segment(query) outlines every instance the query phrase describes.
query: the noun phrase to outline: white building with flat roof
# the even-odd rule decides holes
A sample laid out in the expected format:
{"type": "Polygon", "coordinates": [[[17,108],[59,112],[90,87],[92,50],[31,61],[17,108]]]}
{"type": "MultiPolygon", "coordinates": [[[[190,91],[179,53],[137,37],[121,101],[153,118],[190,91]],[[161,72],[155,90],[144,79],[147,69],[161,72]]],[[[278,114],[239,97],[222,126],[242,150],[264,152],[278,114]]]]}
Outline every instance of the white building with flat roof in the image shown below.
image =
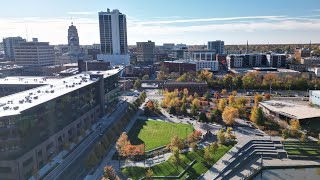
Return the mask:
{"type": "Polygon", "coordinates": [[[302,105],[294,103],[291,103],[283,101],[270,100],[268,101],[264,101],[259,103],[259,105],[262,109],[264,113],[274,115],[282,119],[289,120],[293,119],[304,120],[318,118],[320,117],[320,109],[311,107],[306,105],[302,105]]]}
{"type": "Polygon", "coordinates": [[[40,42],[34,41],[36,42],[26,42],[20,43],[14,48],[15,56],[15,62],[17,65],[28,66],[50,66],[55,65],[55,61],[54,46],[48,44],[50,43],[46,42],[40,42]]]}
{"type": "Polygon", "coordinates": [[[212,71],[218,71],[219,65],[218,61],[205,61],[201,60],[199,61],[194,61],[196,64],[196,71],[202,70],[205,69],[212,71]]]}

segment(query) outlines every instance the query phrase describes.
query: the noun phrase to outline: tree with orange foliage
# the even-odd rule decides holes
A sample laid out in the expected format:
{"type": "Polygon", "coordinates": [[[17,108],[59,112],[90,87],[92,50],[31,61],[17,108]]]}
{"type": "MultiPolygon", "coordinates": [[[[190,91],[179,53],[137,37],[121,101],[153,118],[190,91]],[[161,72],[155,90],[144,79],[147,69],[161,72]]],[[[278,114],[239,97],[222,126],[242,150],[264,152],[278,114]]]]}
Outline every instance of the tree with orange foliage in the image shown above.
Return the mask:
{"type": "Polygon", "coordinates": [[[189,144],[199,141],[201,139],[202,135],[201,131],[197,130],[188,135],[187,140],[187,141],[189,144]]]}
{"type": "Polygon", "coordinates": [[[144,155],[144,146],[143,144],[139,145],[130,145],[132,144],[128,145],[125,147],[125,151],[127,155],[127,156],[132,157],[140,155],[144,155]]]}
{"type": "Polygon", "coordinates": [[[149,100],[146,105],[146,106],[151,112],[154,108],[154,106],[152,101],[150,100],[149,100]]]}
{"type": "Polygon", "coordinates": [[[269,93],[266,93],[264,96],[265,101],[266,100],[270,100],[271,96],[269,93]]]}
{"type": "Polygon", "coordinates": [[[128,138],[127,134],[124,131],[119,138],[116,144],[116,149],[119,155],[123,156],[127,156],[126,151],[126,147],[129,145],[131,145],[131,143],[128,138]]]}

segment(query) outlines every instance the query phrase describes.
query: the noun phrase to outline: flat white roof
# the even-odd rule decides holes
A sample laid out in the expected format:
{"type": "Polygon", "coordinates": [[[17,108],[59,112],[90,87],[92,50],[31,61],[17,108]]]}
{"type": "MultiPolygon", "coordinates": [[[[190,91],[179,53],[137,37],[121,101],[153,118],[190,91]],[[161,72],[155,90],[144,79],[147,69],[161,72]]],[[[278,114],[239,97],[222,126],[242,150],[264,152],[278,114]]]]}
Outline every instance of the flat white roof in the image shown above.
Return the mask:
{"type": "Polygon", "coordinates": [[[43,77],[35,76],[11,76],[13,77],[8,77],[0,79],[0,85],[3,84],[37,84],[44,85],[56,82],[56,81],[60,81],[62,79],[52,78],[43,77]]]}
{"type": "Polygon", "coordinates": [[[90,74],[104,74],[104,78],[105,78],[118,73],[122,69],[112,69],[114,70],[102,71],[92,71],[86,72],[72,76],[60,79],[56,79],[51,81],[44,82],[46,85],[35,88],[25,91],[14,94],[0,98],[0,117],[10,116],[19,114],[23,111],[30,108],[63,95],[93,83],[97,81],[96,79],[90,80],[90,74]]]}
{"type": "Polygon", "coordinates": [[[283,115],[293,118],[298,119],[304,119],[320,117],[320,109],[298,104],[288,103],[290,102],[279,101],[272,100],[268,101],[260,102],[259,104],[264,107],[271,111],[276,112],[283,115]]]}

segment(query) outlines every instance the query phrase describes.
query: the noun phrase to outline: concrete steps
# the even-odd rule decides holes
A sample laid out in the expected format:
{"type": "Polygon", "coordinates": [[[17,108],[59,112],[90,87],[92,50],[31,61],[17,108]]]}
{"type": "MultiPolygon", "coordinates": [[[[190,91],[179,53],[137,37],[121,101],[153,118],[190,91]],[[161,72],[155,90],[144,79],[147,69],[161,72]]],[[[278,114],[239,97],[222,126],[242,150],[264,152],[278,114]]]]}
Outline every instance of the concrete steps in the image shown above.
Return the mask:
{"type": "Polygon", "coordinates": [[[229,179],[232,177],[232,173],[238,169],[242,168],[243,166],[248,164],[248,163],[254,159],[259,158],[262,156],[264,158],[273,158],[286,157],[286,154],[280,142],[275,142],[268,140],[253,140],[251,141],[250,141],[240,148],[226,161],[225,160],[225,165],[222,169],[217,169],[218,171],[218,175],[213,179],[229,179]]]}

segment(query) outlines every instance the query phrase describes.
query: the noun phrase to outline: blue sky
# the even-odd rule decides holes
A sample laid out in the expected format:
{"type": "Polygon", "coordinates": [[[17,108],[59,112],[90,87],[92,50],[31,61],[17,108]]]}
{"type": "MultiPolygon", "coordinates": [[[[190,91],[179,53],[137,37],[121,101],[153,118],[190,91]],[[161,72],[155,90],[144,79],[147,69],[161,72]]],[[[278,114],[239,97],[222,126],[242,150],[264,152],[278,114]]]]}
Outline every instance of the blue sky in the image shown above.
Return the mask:
{"type": "Polygon", "coordinates": [[[307,43],[310,41],[320,43],[320,0],[269,0],[267,1],[257,0],[143,0],[56,0],[12,0],[1,2],[0,21],[0,37],[17,36],[21,36],[30,39],[37,36],[41,41],[47,41],[53,44],[67,44],[67,29],[70,24],[72,17],[74,23],[78,28],[81,44],[86,44],[99,43],[98,19],[97,15],[99,11],[106,11],[107,8],[114,9],[118,9],[123,13],[127,15],[128,29],[128,38],[129,44],[134,44],[138,41],[144,41],[151,40],[159,44],[166,42],[193,44],[204,44],[209,40],[224,40],[226,44],[245,44],[247,39],[251,44],[270,43],[307,43]]]}

